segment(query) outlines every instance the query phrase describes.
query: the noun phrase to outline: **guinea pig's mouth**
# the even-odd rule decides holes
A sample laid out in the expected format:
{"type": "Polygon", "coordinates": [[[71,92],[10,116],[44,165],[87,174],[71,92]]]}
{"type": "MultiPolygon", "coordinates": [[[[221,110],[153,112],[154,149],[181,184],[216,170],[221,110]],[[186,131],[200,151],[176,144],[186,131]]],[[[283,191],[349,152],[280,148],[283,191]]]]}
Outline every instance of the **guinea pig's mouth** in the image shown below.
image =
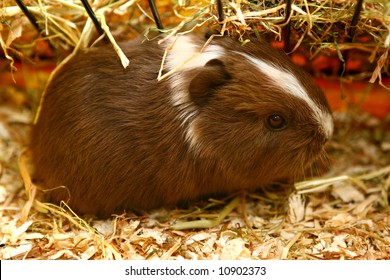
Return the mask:
{"type": "Polygon", "coordinates": [[[288,151],[286,155],[280,162],[280,175],[288,175],[286,177],[298,179],[317,176],[323,174],[329,170],[329,162],[327,154],[323,144],[316,139],[309,142],[303,142],[301,143],[289,152],[288,151]]]}
{"type": "Polygon", "coordinates": [[[302,164],[300,168],[298,163],[297,167],[297,171],[295,174],[295,180],[305,179],[307,178],[319,176],[324,174],[329,171],[330,167],[328,156],[323,146],[306,152],[302,159],[302,164]]]}

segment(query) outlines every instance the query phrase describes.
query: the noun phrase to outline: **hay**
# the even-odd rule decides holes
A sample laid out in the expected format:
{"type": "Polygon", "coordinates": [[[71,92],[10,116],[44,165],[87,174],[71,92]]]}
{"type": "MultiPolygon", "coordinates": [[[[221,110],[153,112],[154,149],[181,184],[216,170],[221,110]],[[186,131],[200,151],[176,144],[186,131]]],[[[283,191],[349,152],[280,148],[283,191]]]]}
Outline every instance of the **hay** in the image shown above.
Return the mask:
{"type": "MultiPolygon", "coordinates": [[[[32,109],[23,110],[25,101],[17,86],[10,84],[1,93],[11,97],[0,106],[0,259],[272,259],[390,259],[390,215],[389,200],[390,178],[390,135],[385,133],[390,123],[363,115],[335,114],[336,134],[327,147],[333,167],[326,177],[297,183],[294,188],[272,187],[249,194],[241,194],[221,200],[211,200],[197,203],[187,209],[160,209],[142,214],[129,213],[106,220],[79,217],[65,205],[60,207],[46,203],[41,199],[42,193],[31,181],[26,153],[23,149],[33,117],[32,109]],[[349,127],[349,134],[341,128],[349,127]],[[378,139],[378,130],[383,132],[378,139]]],[[[389,72],[389,63],[386,59],[390,42],[390,3],[386,0],[366,1],[352,43],[347,36],[356,1],[335,0],[331,1],[321,0],[314,1],[296,0],[292,8],[291,23],[291,49],[304,49],[311,61],[322,55],[334,55],[346,62],[351,50],[363,52],[362,61],[372,62],[373,68],[366,68],[351,78],[371,77],[378,80],[389,72]]],[[[25,1],[38,20],[45,36],[41,38],[12,1],[4,1],[0,13],[0,43],[4,54],[3,69],[20,69],[18,59],[38,61],[45,57],[63,59],[75,49],[89,47],[99,38],[79,1],[25,1]],[[55,52],[47,43],[48,39],[55,52]]],[[[262,34],[279,41],[282,37],[285,7],[283,1],[225,1],[225,19],[220,25],[215,6],[208,1],[191,1],[191,7],[173,6],[171,1],[159,1],[159,8],[167,36],[172,36],[179,32],[195,32],[206,27],[224,31],[242,41],[247,34],[262,34]]],[[[116,1],[101,0],[92,2],[96,12],[110,27],[111,43],[146,33],[150,38],[161,35],[155,32],[146,1],[116,1]]],[[[37,96],[43,90],[41,80],[30,74],[30,78],[37,81],[33,87],[37,96]]]]}
{"type": "MultiPolygon", "coordinates": [[[[183,1],[191,3],[187,6],[178,4],[174,1],[165,0],[158,3],[158,8],[165,28],[163,31],[168,37],[180,32],[191,32],[206,28],[215,29],[242,40],[249,35],[264,35],[277,41],[281,41],[289,23],[289,47],[293,52],[299,48],[304,49],[309,59],[314,60],[322,55],[338,56],[344,74],[351,78],[371,77],[371,82],[378,81],[382,84],[382,74],[389,75],[389,63],[387,58],[390,45],[390,3],[386,0],[366,0],[363,4],[363,9],[355,26],[350,26],[358,1],[332,0],[319,0],[315,1],[303,0],[293,1],[291,14],[288,24],[285,20],[286,5],[284,1],[222,1],[225,18],[219,22],[214,1],[183,1]],[[359,53],[363,64],[369,67],[357,75],[345,72],[348,60],[355,52],[359,53]]],[[[80,2],[76,0],[61,1],[42,0],[38,1],[24,1],[33,15],[37,18],[41,31],[41,38],[17,6],[13,6],[14,1],[4,1],[0,14],[1,21],[0,28],[1,35],[0,42],[5,56],[10,62],[11,69],[15,70],[13,60],[15,55],[24,58],[34,57],[48,51],[49,47],[42,48],[42,40],[48,40],[57,53],[68,52],[75,48],[84,48],[90,46],[97,38],[96,30],[80,2]]],[[[146,1],[136,0],[122,0],[114,2],[107,0],[92,1],[93,8],[110,41],[114,46],[125,67],[127,62],[117,45],[115,40],[125,40],[143,34],[150,38],[156,37],[156,28],[146,1]]]]}

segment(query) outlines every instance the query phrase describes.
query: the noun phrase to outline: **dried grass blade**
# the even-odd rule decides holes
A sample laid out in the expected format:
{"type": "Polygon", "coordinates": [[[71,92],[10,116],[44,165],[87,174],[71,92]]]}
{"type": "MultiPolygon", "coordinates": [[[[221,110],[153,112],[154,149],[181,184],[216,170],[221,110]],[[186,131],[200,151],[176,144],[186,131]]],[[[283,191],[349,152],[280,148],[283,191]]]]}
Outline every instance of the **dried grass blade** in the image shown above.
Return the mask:
{"type": "Polygon", "coordinates": [[[99,14],[99,16],[102,28],[105,32],[106,35],[110,41],[119,57],[124,68],[127,68],[130,62],[122,50],[116,42],[113,36],[110,31],[103,14],[99,14]]]}
{"type": "Polygon", "coordinates": [[[230,201],[218,215],[218,218],[214,219],[205,219],[194,221],[187,222],[177,223],[170,227],[174,230],[182,230],[200,228],[208,228],[216,226],[220,224],[226,216],[230,214],[238,205],[240,202],[241,197],[239,196],[230,201]]]}

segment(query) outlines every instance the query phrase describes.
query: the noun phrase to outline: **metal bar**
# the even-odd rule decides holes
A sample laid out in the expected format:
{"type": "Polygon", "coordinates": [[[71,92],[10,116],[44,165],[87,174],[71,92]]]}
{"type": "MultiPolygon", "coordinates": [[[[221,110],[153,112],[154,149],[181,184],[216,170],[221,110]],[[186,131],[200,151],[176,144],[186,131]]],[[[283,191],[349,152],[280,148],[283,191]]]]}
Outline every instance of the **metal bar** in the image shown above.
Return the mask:
{"type": "Polygon", "coordinates": [[[292,0],[286,0],[285,20],[282,22],[287,24],[283,27],[282,37],[284,42],[284,51],[286,52],[290,52],[290,33],[291,35],[290,28],[291,28],[289,19],[291,14],[292,8],[292,0]]]}
{"type": "Polygon", "coordinates": [[[156,25],[159,30],[163,30],[164,29],[161,21],[160,18],[158,11],[156,7],[155,2],[154,0],[148,0],[151,11],[152,11],[153,17],[155,21],[156,25]]]}
{"type": "Polygon", "coordinates": [[[95,27],[100,35],[104,35],[104,33],[105,33],[100,24],[100,23],[97,18],[92,8],[87,0],[81,0],[82,3],[88,15],[91,19],[95,27]]]}
{"type": "Polygon", "coordinates": [[[225,16],[223,11],[223,7],[222,0],[217,0],[217,6],[218,18],[219,22],[222,22],[224,20],[225,16]]]}
{"type": "Polygon", "coordinates": [[[34,27],[40,34],[42,30],[40,28],[35,17],[28,9],[24,4],[22,0],[15,0],[17,4],[24,14],[28,19],[34,27]]]}
{"type": "Polygon", "coordinates": [[[348,37],[347,41],[350,42],[352,42],[356,32],[357,24],[359,20],[362,9],[363,1],[365,0],[358,0],[354,13],[348,33],[348,37]]]}

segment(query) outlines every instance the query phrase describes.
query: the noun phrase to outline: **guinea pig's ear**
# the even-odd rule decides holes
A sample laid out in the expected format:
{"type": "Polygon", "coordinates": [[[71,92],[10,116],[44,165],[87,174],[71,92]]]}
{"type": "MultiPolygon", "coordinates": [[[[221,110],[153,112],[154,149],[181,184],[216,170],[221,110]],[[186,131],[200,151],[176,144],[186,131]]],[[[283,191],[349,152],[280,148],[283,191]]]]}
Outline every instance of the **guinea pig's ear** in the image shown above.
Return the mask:
{"type": "Polygon", "coordinates": [[[200,69],[199,73],[191,80],[189,87],[189,92],[191,97],[194,102],[200,105],[207,101],[207,98],[211,95],[214,90],[228,82],[231,78],[230,74],[227,71],[225,65],[221,60],[217,59],[212,59],[206,63],[204,67],[200,69]]]}

